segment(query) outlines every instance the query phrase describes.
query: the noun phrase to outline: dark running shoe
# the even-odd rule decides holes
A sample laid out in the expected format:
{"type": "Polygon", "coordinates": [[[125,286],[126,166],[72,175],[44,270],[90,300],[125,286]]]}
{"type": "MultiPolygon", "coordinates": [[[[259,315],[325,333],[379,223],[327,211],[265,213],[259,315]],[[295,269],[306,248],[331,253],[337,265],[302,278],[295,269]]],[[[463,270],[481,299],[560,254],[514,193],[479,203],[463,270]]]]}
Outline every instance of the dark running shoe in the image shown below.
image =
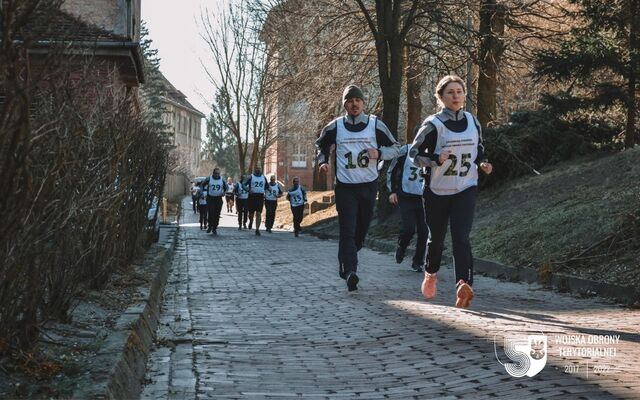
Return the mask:
{"type": "Polygon", "coordinates": [[[412,269],[416,272],[423,272],[423,268],[422,265],[414,263],[412,263],[412,269]]]}
{"type": "Polygon", "coordinates": [[[210,228],[208,228],[207,231],[207,233],[211,233],[212,229],[210,228]]]}
{"type": "Polygon", "coordinates": [[[214,236],[217,236],[217,230],[215,229],[213,229],[212,232],[214,236]]]}
{"type": "Polygon", "coordinates": [[[355,272],[350,272],[347,276],[346,280],[347,286],[349,292],[358,290],[357,283],[358,285],[359,279],[355,272]]]}
{"type": "Polygon", "coordinates": [[[295,237],[299,237],[299,232],[297,231],[294,232],[295,237]]]}
{"type": "Polygon", "coordinates": [[[239,225],[238,230],[242,230],[242,227],[240,226],[239,225]]]}
{"type": "Polygon", "coordinates": [[[257,236],[261,236],[260,231],[256,229],[255,234],[257,236]]]}
{"type": "Polygon", "coordinates": [[[395,255],[396,263],[400,264],[403,261],[405,254],[406,249],[402,248],[403,247],[398,246],[396,250],[395,255]]]}

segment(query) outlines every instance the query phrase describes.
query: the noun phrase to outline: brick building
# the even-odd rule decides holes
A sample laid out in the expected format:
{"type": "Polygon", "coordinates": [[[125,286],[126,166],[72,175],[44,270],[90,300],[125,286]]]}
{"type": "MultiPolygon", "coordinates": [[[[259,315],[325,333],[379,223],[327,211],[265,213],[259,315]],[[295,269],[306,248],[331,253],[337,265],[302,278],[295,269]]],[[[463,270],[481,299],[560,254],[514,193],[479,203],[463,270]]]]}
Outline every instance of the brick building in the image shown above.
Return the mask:
{"type": "MultiPolygon", "coordinates": [[[[299,117],[309,115],[307,103],[293,95],[289,94],[285,88],[276,92],[270,92],[265,99],[269,113],[268,120],[272,122],[267,126],[271,131],[268,135],[274,139],[265,152],[264,167],[264,174],[269,175],[275,174],[277,179],[289,185],[293,177],[299,177],[301,184],[309,190],[319,190],[332,187],[333,178],[332,174],[318,176],[315,159],[315,148],[314,143],[320,128],[318,121],[311,121],[299,117]]],[[[270,68],[279,68],[274,63],[270,68]]]]}

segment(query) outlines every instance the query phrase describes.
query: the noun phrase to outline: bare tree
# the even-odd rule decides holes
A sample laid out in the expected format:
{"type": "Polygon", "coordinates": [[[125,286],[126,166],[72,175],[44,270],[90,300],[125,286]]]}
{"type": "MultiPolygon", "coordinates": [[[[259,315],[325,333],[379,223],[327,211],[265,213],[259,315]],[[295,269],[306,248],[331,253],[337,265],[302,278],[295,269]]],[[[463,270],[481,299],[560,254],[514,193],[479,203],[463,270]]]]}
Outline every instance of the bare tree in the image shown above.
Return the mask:
{"type": "Polygon", "coordinates": [[[265,144],[265,136],[269,122],[265,111],[264,96],[265,87],[268,83],[266,46],[260,39],[260,25],[251,14],[246,0],[239,0],[229,4],[217,13],[210,10],[203,11],[201,18],[203,31],[202,36],[211,51],[211,65],[205,63],[204,68],[215,88],[218,103],[219,122],[223,123],[235,138],[238,155],[239,169],[242,175],[261,162],[261,149],[265,144]]]}

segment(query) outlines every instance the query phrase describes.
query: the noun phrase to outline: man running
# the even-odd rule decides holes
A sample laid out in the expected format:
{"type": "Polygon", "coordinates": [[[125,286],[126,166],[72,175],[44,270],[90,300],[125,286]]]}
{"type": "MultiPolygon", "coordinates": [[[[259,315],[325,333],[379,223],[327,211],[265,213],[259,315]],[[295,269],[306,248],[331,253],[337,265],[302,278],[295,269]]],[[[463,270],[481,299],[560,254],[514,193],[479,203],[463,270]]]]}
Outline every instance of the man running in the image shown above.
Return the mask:
{"type": "Polygon", "coordinates": [[[250,176],[243,182],[245,187],[249,190],[249,195],[247,203],[249,215],[249,229],[252,229],[253,218],[255,214],[255,222],[256,226],[255,235],[260,236],[259,226],[260,227],[262,211],[264,204],[264,196],[266,188],[268,184],[267,178],[262,173],[262,168],[256,165],[253,174],[250,176]]]}
{"type": "Polygon", "coordinates": [[[190,190],[191,192],[192,200],[193,212],[197,214],[198,206],[198,201],[200,197],[200,191],[201,193],[200,187],[195,181],[191,181],[192,185],[190,190]]]}
{"type": "Polygon", "coordinates": [[[265,196],[266,219],[265,224],[266,232],[271,233],[273,225],[275,220],[277,205],[277,201],[283,194],[283,190],[281,186],[276,181],[275,175],[271,175],[269,183],[266,187],[265,196]]]}
{"type": "Polygon", "coordinates": [[[249,193],[247,189],[243,186],[244,179],[244,175],[241,175],[238,181],[234,186],[234,193],[236,197],[235,202],[236,206],[236,210],[238,217],[238,230],[247,229],[247,225],[248,213],[247,204],[249,193]]]}
{"type": "Polygon", "coordinates": [[[298,237],[301,230],[301,226],[300,226],[304,216],[304,204],[307,202],[306,193],[305,191],[299,183],[299,177],[294,177],[292,182],[293,186],[288,190],[286,199],[291,202],[290,203],[292,213],[293,217],[294,233],[295,237],[298,237]]]}
{"type": "Polygon", "coordinates": [[[393,159],[387,173],[387,186],[390,192],[389,202],[394,205],[399,205],[402,223],[402,230],[398,239],[398,244],[395,255],[396,261],[399,265],[403,261],[407,247],[417,229],[416,249],[412,263],[412,269],[417,272],[422,272],[425,255],[428,230],[426,224],[423,200],[424,182],[422,168],[417,167],[406,157],[411,144],[402,146],[399,157],[393,159]]]}
{"type": "MultiPolygon", "coordinates": [[[[198,203],[199,203],[199,216],[200,230],[208,230],[208,207],[207,202],[208,184],[205,189],[201,189],[200,191],[198,203]]],[[[203,185],[206,185],[204,182],[203,185]]]]}
{"type": "Polygon", "coordinates": [[[376,117],[364,114],[364,96],[362,90],[353,84],[344,89],[342,100],[347,114],[336,119],[323,128],[315,144],[318,150],[317,160],[320,173],[327,173],[329,169],[329,156],[332,148],[335,144],[336,180],[335,195],[340,231],[338,257],[340,277],[346,280],[348,291],[356,291],[359,280],[357,274],[358,260],[357,253],[362,247],[373,213],[377,192],[378,169],[376,159],[390,160],[397,156],[399,151],[399,145],[385,124],[376,117]]]}
{"type": "Polygon", "coordinates": [[[209,209],[209,221],[207,233],[213,233],[213,235],[217,235],[217,229],[219,222],[220,214],[222,209],[223,197],[227,189],[227,185],[223,178],[220,175],[220,169],[215,166],[211,176],[207,178],[206,183],[208,186],[207,202],[209,209]]]}

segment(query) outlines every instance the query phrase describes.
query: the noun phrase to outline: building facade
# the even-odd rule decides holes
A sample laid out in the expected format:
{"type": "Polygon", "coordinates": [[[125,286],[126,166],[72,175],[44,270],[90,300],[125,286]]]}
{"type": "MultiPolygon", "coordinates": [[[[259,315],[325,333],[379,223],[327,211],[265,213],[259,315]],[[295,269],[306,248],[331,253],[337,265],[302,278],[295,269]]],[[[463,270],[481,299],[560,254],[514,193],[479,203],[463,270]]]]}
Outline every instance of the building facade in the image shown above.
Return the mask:
{"type": "Polygon", "coordinates": [[[171,84],[163,75],[163,93],[162,97],[164,111],[163,116],[163,122],[168,126],[171,133],[171,140],[174,147],[171,156],[172,162],[168,171],[165,187],[165,197],[173,199],[186,194],[189,189],[191,180],[199,172],[202,162],[201,156],[202,140],[202,134],[201,130],[202,120],[205,115],[188,102],[185,95],[171,84]]]}
{"type": "MultiPolygon", "coordinates": [[[[294,109],[302,109],[306,106],[300,102],[291,104],[281,99],[271,99],[278,102],[273,111],[279,114],[274,120],[275,122],[272,128],[275,132],[270,135],[275,138],[273,142],[265,151],[264,169],[265,175],[275,175],[277,179],[289,185],[294,177],[298,177],[303,186],[310,189],[314,189],[315,151],[314,142],[317,134],[316,130],[296,124],[292,122],[295,115],[302,115],[294,109]]],[[[327,179],[325,184],[329,184],[331,177],[323,177],[327,179]]]]}

